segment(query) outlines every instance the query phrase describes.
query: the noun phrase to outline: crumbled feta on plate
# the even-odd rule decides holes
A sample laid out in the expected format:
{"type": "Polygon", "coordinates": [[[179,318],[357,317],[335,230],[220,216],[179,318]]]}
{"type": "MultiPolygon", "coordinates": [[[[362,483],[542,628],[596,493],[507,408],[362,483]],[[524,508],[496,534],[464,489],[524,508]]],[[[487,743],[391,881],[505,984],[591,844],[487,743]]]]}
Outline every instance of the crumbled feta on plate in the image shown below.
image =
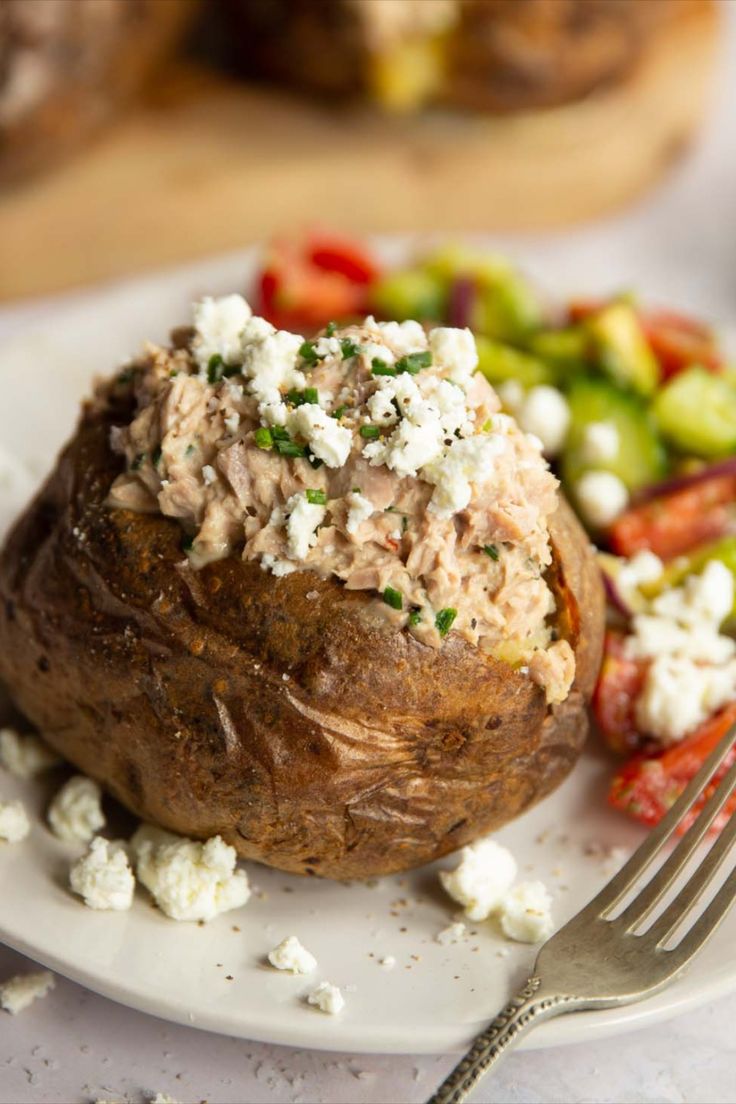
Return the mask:
{"type": "Polygon", "coordinates": [[[463,906],[469,919],[476,921],[484,920],[497,909],[516,877],[517,865],[511,853],[491,839],[482,839],[462,849],[458,866],[453,871],[441,871],[439,876],[441,883],[448,894],[463,906]]]}
{"type": "Polygon", "coordinates": [[[345,1001],[340,989],[336,986],[328,982],[322,982],[319,986],[308,995],[308,1003],[315,1006],[321,1011],[327,1014],[336,1015],[344,1008],[345,1001]]]}
{"type": "Polygon", "coordinates": [[[24,806],[20,800],[6,802],[0,800],[0,839],[10,843],[20,842],[27,837],[30,831],[30,823],[24,806]]]}
{"type": "Polygon", "coordinates": [[[135,881],[126,850],[122,844],[97,837],[92,842],[86,855],[73,864],[70,871],[70,885],[72,890],[84,899],[84,903],[92,909],[121,911],[131,908],[135,886],[135,881]]]}
{"type": "Polygon", "coordinates": [[[16,1015],[27,1008],[35,1000],[45,997],[55,985],[54,975],[47,970],[18,975],[0,984],[0,1007],[12,1015],[16,1015]]]}
{"type": "Polygon", "coordinates": [[[65,842],[89,842],[98,831],[105,826],[105,818],[101,805],[102,793],[98,784],[90,778],[77,774],[67,781],[57,793],[48,810],[48,822],[55,835],[65,842]]]}
{"type": "Polygon", "coordinates": [[[0,765],[16,777],[25,780],[54,767],[62,761],[36,734],[21,734],[13,728],[0,728],[0,765]]]}
{"type": "Polygon", "coordinates": [[[544,884],[538,881],[520,883],[512,888],[504,897],[500,911],[500,921],[503,932],[509,938],[519,942],[536,943],[546,940],[552,933],[554,926],[551,911],[551,898],[544,884]]]}
{"type": "Polygon", "coordinates": [[[292,935],[286,938],[268,953],[268,961],[277,969],[291,972],[295,974],[308,974],[317,968],[317,960],[301,943],[296,936],[292,935]]]}
{"type": "Polygon", "coordinates": [[[203,843],[194,841],[144,824],[132,837],[131,844],[137,859],[136,872],[138,879],[150,892],[159,908],[172,919],[184,921],[211,920],[219,914],[244,905],[250,896],[247,874],[235,869],[237,858],[235,849],[216,836],[203,843]]]}

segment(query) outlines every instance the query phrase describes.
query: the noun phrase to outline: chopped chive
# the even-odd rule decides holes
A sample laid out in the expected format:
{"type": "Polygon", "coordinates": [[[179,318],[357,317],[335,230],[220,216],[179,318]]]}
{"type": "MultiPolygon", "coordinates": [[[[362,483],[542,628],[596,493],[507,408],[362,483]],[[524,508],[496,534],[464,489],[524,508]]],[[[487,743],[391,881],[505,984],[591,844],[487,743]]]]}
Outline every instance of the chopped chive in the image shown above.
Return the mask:
{"type": "Polygon", "coordinates": [[[407,515],[402,515],[402,533],[406,533],[408,529],[408,524],[409,524],[407,515]]]}
{"type": "Polygon", "coordinates": [[[146,453],[137,454],[131,464],[131,470],[136,471],[140,469],[146,458],[146,453]]]}
{"type": "Polygon", "coordinates": [[[378,426],[370,425],[362,425],[359,431],[361,436],[368,439],[377,439],[380,435],[380,429],[378,426]]]}
{"type": "Polygon", "coordinates": [[[499,553],[497,547],[493,544],[483,546],[483,550],[493,561],[498,561],[499,557],[499,553]]]}
{"type": "Polygon", "coordinates": [[[313,489],[307,489],[305,493],[308,503],[315,505],[321,505],[323,506],[327,504],[327,498],[325,490],[313,489]]]}
{"type": "Polygon", "coordinates": [[[196,447],[194,444],[190,443],[187,447],[185,451],[185,457],[189,457],[193,455],[196,451],[196,447]]]}
{"type": "Polygon", "coordinates": [[[417,626],[421,621],[421,610],[412,610],[409,615],[409,625],[413,627],[417,626]]]}
{"type": "Polygon", "coordinates": [[[303,391],[305,402],[311,404],[318,404],[319,400],[318,392],[317,388],[309,387],[303,391]]]}
{"type": "Polygon", "coordinates": [[[385,603],[395,610],[401,610],[403,607],[403,594],[398,590],[389,586],[385,588],[383,595],[383,599],[385,603]]]}
{"type": "Polygon", "coordinates": [[[445,608],[436,613],[435,626],[442,637],[446,636],[450,629],[457,615],[457,610],[453,608],[445,608]]]}
{"type": "Polygon", "coordinates": [[[393,377],[397,374],[395,368],[387,364],[387,362],[378,357],[374,357],[371,362],[372,374],[378,376],[389,376],[393,377]]]}
{"type": "Polygon", "coordinates": [[[325,329],[325,333],[327,337],[332,337],[337,329],[337,322],[333,321],[329,321],[325,329]]]}
{"type": "Polygon", "coordinates": [[[316,364],[319,359],[314,342],[310,341],[304,341],[298,351],[300,357],[308,363],[312,365],[316,364]]]}
{"type": "Polygon", "coordinates": [[[423,351],[405,355],[396,362],[396,371],[399,373],[417,374],[421,369],[431,366],[432,362],[432,354],[428,351],[423,351]]]}
{"type": "Polygon", "coordinates": [[[488,418],[481,427],[481,432],[486,433],[491,431],[492,425],[492,418],[488,418]]]}
{"type": "Polygon", "coordinates": [[[360,345],[356,343],[349,338],[342,338],[340,342],[343,359],[348,359],[357,355],[361,350],[360,345]]]}
{"type": "Polygon", "coordinates": [[[321,458],[317,457],[310,452],[307,453],[307,458],[312,468],[316,470],[322,466],[324,462],[321,458]]]}
{"type": "Polygon", "coordinates": [[[304,457],[306,454],[306,447],[289,440],[285,441],[276,439],[273,444],[276,450],[280,455],[288,457],[304,457]]]}
{"type": "Polygon", "coordinates": [[[342,418],[346,410],[346,405],[341,405],[332,413],[332,417],[338,420],[342,418]]]}
{"type": "Polygon", "coordinates": [[[237,365],[226,365],[223,369],[223,374],[222,372],[224,378],[230,378],[241,372],[241,366],[237,365]]]}
{"type": "Polygon", "coordinates": [[[274,441],[290,441],[290,436],[287,430],[281,426],[273,426],[270,430],[272,437],[274,441]]]}
{"type": "Polygon", "coordinates": [[[224,367],[224,362],[221,354],[213,354],[208,361],[207,372],[207,379],[210,384],[215,384],[222,379],[224,367]]]}
{"type": "Polygon", "coordinates": [[[157,467],[162,457],[162,448],[158,445],[154,450],[151,457],[153,466],[157,467]]]}
{"type": "Polygon", "coordinates": [[[268,427],[260,427],[254,431],[254,440],[257,447],[264,449],[268,449],[272,448],[274,442],[272,432],[268,427]]]}

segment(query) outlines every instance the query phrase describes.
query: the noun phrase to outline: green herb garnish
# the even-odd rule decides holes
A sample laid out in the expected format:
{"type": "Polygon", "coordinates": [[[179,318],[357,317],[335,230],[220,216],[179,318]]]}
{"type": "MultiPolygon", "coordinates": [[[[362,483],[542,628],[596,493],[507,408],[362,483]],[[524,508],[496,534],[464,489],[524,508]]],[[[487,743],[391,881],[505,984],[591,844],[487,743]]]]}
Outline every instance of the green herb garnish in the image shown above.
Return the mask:
{"type": "MultiPolygon", "coordinates": [[[[253,438],[258,448],[274,448],[274,436],[268,427],[263,425],[254,433],[253,438]]],[[[185,451],[189,453],[189,449],[185,451]]]]}
{"type": "Polygon", "coordinates": [[[337,322],[333,321],[329,321],[325,329],[325,333],[327,337],[332,337],[337,329],[337,322]]]}
{"type": "Polygon", "coordinates": [[[380,429],[378,426],[370,425],[362,425],[359,431],[361,436],[367,439],[377,439],[380,435],[380,429]]]}
{"type": "Polygon", "coordinates": [[[373,357],[371,364],[372,374],[376,376],[388,376],[395,377],[397,373],[395,368],[389,365],[385,361],[377,357],[373,357]]]}
{"type": "Polygon", "coordinates": [[[417,626],[421,621],[421,614],[420,610],[412,610],[409,615],[409,625],[413,627],[417,626]]]}
{"type": "Polygon", "coordinates": [[[486,433],[491,431],[492,425],[492,418],[488,418],[481,427],[481,432],[486,433]]]}
{"type": "Polygon", "coordinates": [[[318,392],[317,388],[309,387],[304,389],[304,399],[307,404],[318,404],[319,400],[318,392]]]}
{"type": "Polygon", "coordinates": [[[134,459],[131,464],[131,471],[136,471],[140,469],[146,458],[146,453],[142,453],[137,455],[134,459]]]}
{"type": "Polygon", "coordinates": [[[193,455],[196,450],[196,446],[190,443],[187,447],[185,451],[185,457],[189,457],[193,455]]]}
{"type": "Polygon", "coordinates": [[[283,426],[273,426],[270,430],[272,437],[274,441],[288,441],[291,439],[288,431],[283,426]]]}
{"type": "Polygon", "coordinates": [[[308,503],[314,505],[321,505],[323,506],[327,504],[327,498],[325,490],[315,489],[307,489],[305,493],[308,503]]]}
{"type": "Polygon", "coordinates": [[[222,377],[224,366],[223,357],[219,354],[213,354],[208,361],[207,372],[207,379],[210,384],[214,384],[220,381],[222,377]]]}
{"type": "Polygon", "coordinates": [[[306,456],[306,447],[290,440],[274,440],[274,446],[276,450],[280,455],[294,458],[306,456]]]}
{"type": "Polygon", "coordinates": [[[488,556],[494,561],[498,561],[499,557],[499,553],[496,545],[491,544],[489,545],[485,545],[483,548],[484,553],[488,556]]]}
{"type": "Polygon", "coordinates": [[[318,404],[319,400],[318,389],[313,387],[309,387],[301,391],[293,390],[287,393],[286,398],[288,402],[297,407],[307,403],[312,404],[318,404]]]}
{"type": "Polygon", "coordinates": [[[311,341],[304,341],[298,351],[300,357],[308,363],[312,365],[316,364],[320,358],[319,357],[316,350],[315,343],[311,341]]]}
{"type": "Polygon", "coordinates": [[[384,602],[392,608],[396,610],[401,610],[403,607],[403,596],[400,591],[389,586],[384,589],[383,596],[384,602]]]}
{"type": "Polygon", "coordinates": [[[442,637],[446,636],[450,629],[457,615],[457,610],[453,608],[444,608],[437,613],[435,619],[435,626],[442,637]]]}
{"type": "Polygon", "coordinates": [[[402,519],[402,533],[406,533],[408,529],[408,516],[403,514],[402,519]]]}
{"type": "Polygon", "coordinates": [[[349,338],[342,338],[340,341],[341,350],[343,359],[348,359],[354,357],[361,351],[361,346],[349,338]]]}
{"type": "Polygon", "coordinates": [[[432,362],[432,354],[428,351],[423,351],[406,355],[400,358],[396,364],[396,372],[401,373],[417,374],[422,369],[431,366],[432,362]]]}
{"type": "Polygon", "coordinates": [[[332,413],[332,417],[338,420],[342,418],[346,410],[346,405],[341,405],[332,413]]]}

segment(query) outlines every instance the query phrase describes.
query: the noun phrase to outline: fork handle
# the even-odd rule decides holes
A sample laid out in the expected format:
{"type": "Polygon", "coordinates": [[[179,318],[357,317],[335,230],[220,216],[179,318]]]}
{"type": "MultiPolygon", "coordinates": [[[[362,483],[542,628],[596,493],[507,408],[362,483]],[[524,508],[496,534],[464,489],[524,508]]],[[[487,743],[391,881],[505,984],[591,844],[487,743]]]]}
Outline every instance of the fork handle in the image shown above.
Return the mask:
{"type": "Polygon", "coordinates": [[[540,992],[542,981],[539,976],[532,976],[518,993],[496,1017],[485,1031],[478,1035],[466,1055],[456,1066],[428,1102],[428,1104],[461,1104],[477,1083],[526,1032],[543,1020],[568,1010],[570,1005],[576,1003],[574,998],[540,992]]]}

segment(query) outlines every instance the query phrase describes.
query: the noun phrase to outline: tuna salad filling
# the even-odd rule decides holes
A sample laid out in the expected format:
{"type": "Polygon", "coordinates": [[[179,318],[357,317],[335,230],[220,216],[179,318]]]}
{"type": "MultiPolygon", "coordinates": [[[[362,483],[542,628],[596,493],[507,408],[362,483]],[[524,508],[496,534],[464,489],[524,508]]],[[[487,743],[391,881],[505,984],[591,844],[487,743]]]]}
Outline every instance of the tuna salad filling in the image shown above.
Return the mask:
{"type": "Polygon", "coordinates": [[[237,552],[278,577],[301,569],[340,579],[348,589],[374,592],[376,610],[429,646],[437,648],[450,631],[526,673],[543,688],[550,703],[566,698],[574,677],[574,656],[568,641],[554,639],[555,601],[544,574],[552,559],[547,521],[557,506],[557,483],[541,453],[541,443],[502,412],[495,392],[479,373],[474,339],[469,330],[437,328],[427,333],[418,322],[378,322],[369,316],[361,325],[329,326],[311,341],[256,318],[240,295],[197,303],[193,327],[171,349],[150,345],[125,374],[132,377],[137,407],[131,424],[112,430],[112,448],[125,457],[126,469],[110,489],[110,506],[164,514],[183,525],[187,556],[194,569],[237,552]]]}

